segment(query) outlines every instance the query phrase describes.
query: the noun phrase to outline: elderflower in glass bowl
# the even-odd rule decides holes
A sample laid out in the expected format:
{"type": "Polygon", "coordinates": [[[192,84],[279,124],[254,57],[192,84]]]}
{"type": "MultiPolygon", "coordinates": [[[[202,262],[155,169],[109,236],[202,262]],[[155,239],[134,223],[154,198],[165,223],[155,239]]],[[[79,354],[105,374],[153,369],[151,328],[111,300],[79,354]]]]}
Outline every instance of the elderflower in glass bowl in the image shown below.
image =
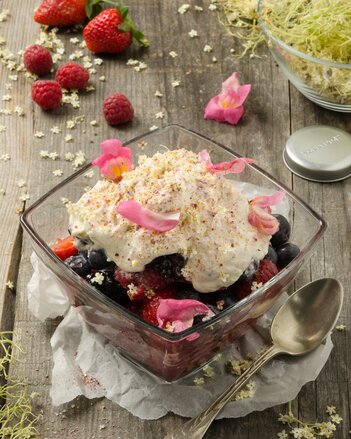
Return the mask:
{"type": "Polygon", "coordinates": [[[351,112],[351,29],[349,25],[351,18],[351,3],[343,0],[335,0],[331,1],[319,0],[312,2],[308,0],[298,3],[285,0],[259,0],[258,7],[259,23],[273,57],[293,85],[306,97],[317,104],[328,109],[341,112],[351,112]]]}

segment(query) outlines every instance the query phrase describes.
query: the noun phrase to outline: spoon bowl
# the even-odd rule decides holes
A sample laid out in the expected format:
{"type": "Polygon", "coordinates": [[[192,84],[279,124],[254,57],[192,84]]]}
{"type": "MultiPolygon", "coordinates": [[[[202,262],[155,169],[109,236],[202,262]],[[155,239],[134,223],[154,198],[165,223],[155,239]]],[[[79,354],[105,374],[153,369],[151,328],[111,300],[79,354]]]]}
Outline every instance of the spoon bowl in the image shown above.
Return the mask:
{"type": "Polygon", "coordinates": [[[323,278],[310,283],[304,286],[291,295],[275,316],[271,326],[271,335],[274,345],[283,352],[290,355],[300,355],[305,354],[313,350],[319,346],[334,326],[340,313],[343,299],[343,290],[340,282],[335,279],[329,278],[323,278]]]}
{"type": "Polygon", "coordinates": [[[209,407],[196,417],[186,422],[181,429],[174,433],[168,434],[164,439],[201,439],[217,415],[232,398],[237,391],[267,362],[278,354],[301,355],[306,354],[316,348],[322,343],[334,326],[339,316],[343,300],[343,288],[338,280],[330,278],[323,278],[307,284],[292,294],[279,310],[272,321],[271,328],[272,346],[258,357],[233,384],[216,399],[209,407]]]}

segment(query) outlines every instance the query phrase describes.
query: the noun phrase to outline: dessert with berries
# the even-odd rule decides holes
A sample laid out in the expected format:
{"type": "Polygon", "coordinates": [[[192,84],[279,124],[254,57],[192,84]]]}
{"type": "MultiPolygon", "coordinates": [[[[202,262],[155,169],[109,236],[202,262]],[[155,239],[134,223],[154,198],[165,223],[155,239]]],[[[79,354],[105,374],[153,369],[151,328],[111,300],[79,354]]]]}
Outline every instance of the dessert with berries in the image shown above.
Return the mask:
{"type": "Polygon", "coordinates": [[[169,332],[179,332],[207,320],[246,297],[272,278],[298,254],[298,247],[289,243],[290,225],[284,216],[271,214],[271,206],[280,202],[285,196],[283,190],[269,196],[259,196],[249,201],[225,175],[240,172],[253,160],[241,158],[213,165],[209,153],[205,150],[197,154],[184,148],[157,153],[151,157],[140,156],[138,166],[133,167],[130,149],[123,146],[120,141],[113,139],[101,143],[102,155],[93,161],[104,177],[75,203],[68,203],[70,237],[56,242],[52,248],[59,257],[80,276],[104,294],[144,320],[169,332]]]}

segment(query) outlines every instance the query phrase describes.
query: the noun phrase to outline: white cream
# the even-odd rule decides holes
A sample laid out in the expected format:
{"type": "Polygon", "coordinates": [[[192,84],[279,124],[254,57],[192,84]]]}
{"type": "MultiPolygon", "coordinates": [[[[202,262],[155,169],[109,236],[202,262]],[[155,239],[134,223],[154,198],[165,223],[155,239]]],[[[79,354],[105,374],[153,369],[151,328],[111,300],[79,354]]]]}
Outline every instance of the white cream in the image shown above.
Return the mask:
{"type": "Polygon", "coordinates": [[[270,237],[261,233],[248,222],[248,201],[233,185],[228,179],[210,173],[194,152],[183,149],[156,154],[148,158],[144,156],[139,159],[139,166],[124,175],[120,183],[116,184],[108,180],[101,180],[76,203],[68,205],[70,224],[73,236],[83,238],[90,238],[95,248],[103,248],[109,259],[113,260],[122,270],[130,272],[142,271],[146,265],[158,256],[179,253],[186,259],[182,274],[200,292],[211,292],[230,285],[237,280],[253,259],[261,260],[268,251],[270,237]],[[180,212],[179,224],[173,229],[167,232],[153,232],[135,225],[117,213],[116,208],[121,201],[133,199],[152,211],[160,213],[180,212]]]}

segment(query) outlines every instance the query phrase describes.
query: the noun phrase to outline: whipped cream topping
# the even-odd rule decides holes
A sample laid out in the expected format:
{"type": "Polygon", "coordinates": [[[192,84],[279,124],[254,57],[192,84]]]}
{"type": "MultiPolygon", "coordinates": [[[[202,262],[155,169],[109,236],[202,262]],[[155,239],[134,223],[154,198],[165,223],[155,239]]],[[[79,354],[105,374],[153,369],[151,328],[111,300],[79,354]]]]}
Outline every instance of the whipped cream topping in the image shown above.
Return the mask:
{"type": "Polygon", "coordinates": [[[182,274],[198,292],[211,292],[230,285],[238,279],[254,258],[260,260],[267,254],[270,237],[261,233],[248,222],[249,209],[248,201],[234,186],[230,180],[210,173],[195,153],[184,149],[179,149],[156,154],[151,157],[141,156],[135,169],[124,174],[122,180],[118,184],[105,179],[101,180],[76,203],[69,203],[67,206],[70,217],[69,221],[72,235],[81,239],[90,239],[94,248],[103,248],[108,258],[113,261],[123,270],[129,272],[143,271],[146,265],[158,256],[179,253],[186,259],[182,274]],[[119,202],[133,199],[151,211],[158,213],[180,212],[179,223],[175,228],[166,232],[156,232],[137,226],[117,213],[119,202]]]}

